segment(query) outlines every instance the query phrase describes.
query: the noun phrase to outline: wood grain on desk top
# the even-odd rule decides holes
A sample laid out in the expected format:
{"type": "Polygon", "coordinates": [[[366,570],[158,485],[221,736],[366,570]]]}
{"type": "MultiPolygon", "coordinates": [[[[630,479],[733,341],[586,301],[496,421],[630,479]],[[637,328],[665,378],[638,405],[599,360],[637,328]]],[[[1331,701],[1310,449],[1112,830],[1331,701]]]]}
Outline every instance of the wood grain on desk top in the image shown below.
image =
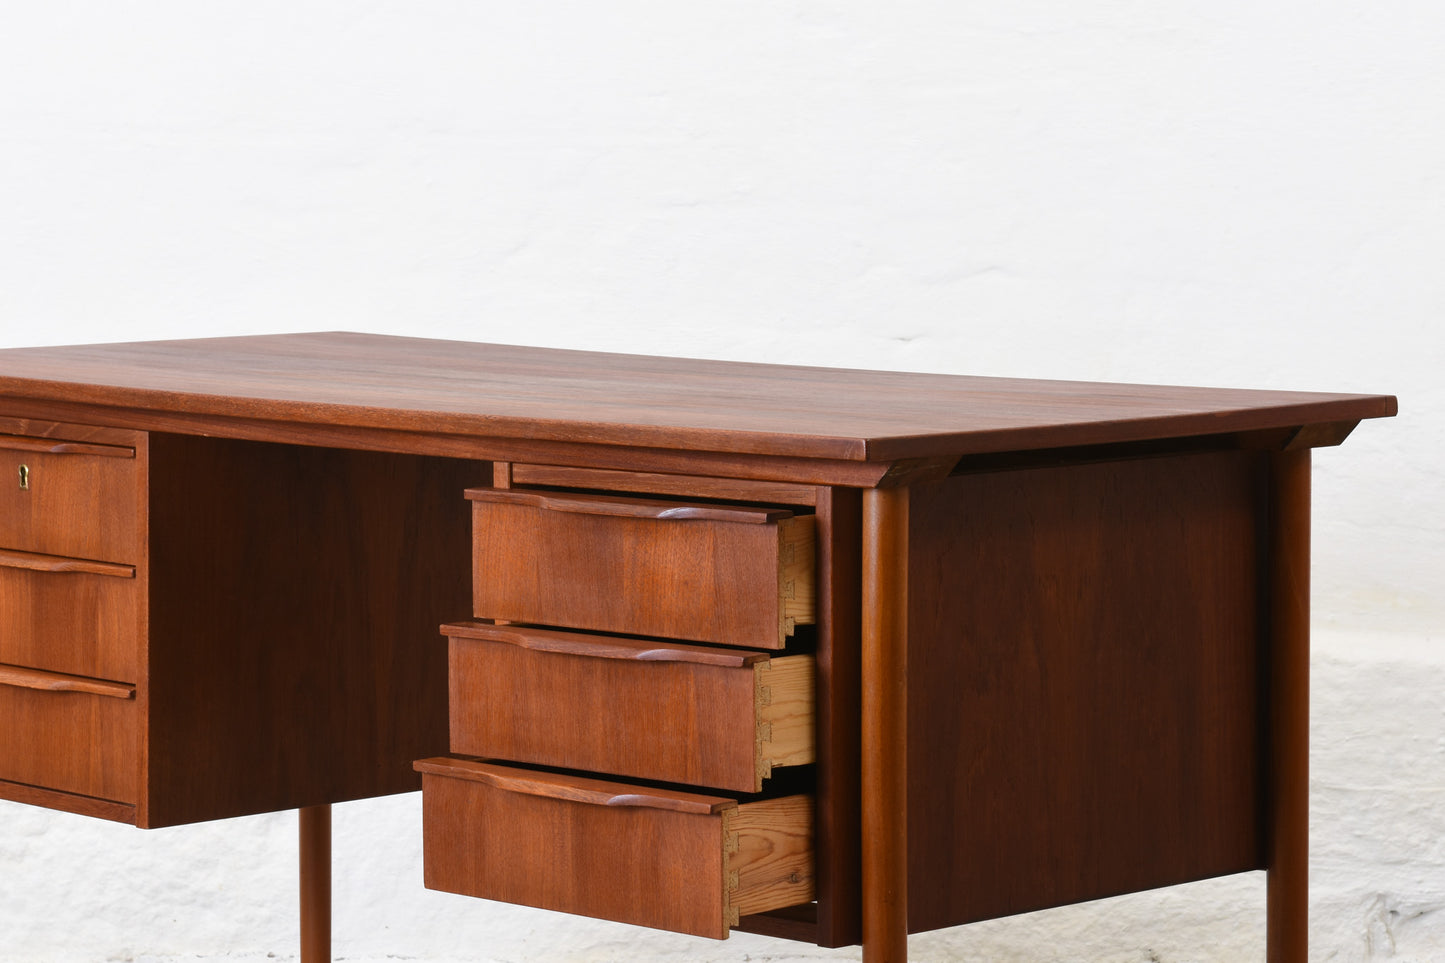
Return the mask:
{"type": "Polygon", "coordinates": [[[1348,421],[1395,414],[1393,397],[1106,384],[869,371],[678,359],[330,332],[0,351],[0,397],[102,405],[157,412],[478,436],[878,462],[898,459],[1124,442],[1348,421]]]}

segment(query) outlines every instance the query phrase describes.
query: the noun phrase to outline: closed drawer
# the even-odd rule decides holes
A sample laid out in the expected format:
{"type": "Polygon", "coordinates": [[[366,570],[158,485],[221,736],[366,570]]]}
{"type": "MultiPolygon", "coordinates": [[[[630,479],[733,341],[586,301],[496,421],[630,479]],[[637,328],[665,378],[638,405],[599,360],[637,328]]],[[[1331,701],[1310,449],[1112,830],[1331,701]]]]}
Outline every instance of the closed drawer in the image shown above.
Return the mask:
{"type": "Polygon", "coordinates": [[[0,664],[0,780],[127,803],[136,802],[138,777],[137,710],[132,686],[0,664]]]}
{"type": "Polygon", "coordinates": [[[423,776],[425,881],[429,888],[722,939],[741,916],[809,902],[814,898],[811,797],[797,796],[750,802],[589,779],[443,757],[416,763],[423,776]]]}
{"type": "Polygon", "coordinates": [[[727,501],[781,505],[816,506],[819,488],[810,485],[705,476],[677,475],[627,471],[514,463],[511,467],[511,484],[522,487],[555,487],[682,497],[692,499],[706,498],[727,501]]]}
{"type": "Polygon", "coordinates": [[[757,792],[774,767],[798,765],[814,761],[814,657],[807,655],[771,657],[766,653],[503,625],[465,623],[442,626],[450,641],[450,748],[457,753],[745,792],[757,792]]]}
{"type": "Polygon", "coordinates": [[[796,625],[814,622],[814,516],[795,516],[787,510],[505,489],[472,489],[466,493],[474,503],[474,615],[484,618],[763,648],[782,648],[796,625]]]}
{"type": "Polygon", "coordinates": [[[0,633],[0,664],[19,665],[68,674],[133,682],[139,677],[139,593],[134,566],[12,551],[0,548],[0,617],[5,621],[0,633]]]}
{"type": "Polygon", "coordinates": [[[134,448],[117,445],[75,442],[46,438],[0,435],[0,549],[136,564],[140,561],[139,470],[134,448]]]}

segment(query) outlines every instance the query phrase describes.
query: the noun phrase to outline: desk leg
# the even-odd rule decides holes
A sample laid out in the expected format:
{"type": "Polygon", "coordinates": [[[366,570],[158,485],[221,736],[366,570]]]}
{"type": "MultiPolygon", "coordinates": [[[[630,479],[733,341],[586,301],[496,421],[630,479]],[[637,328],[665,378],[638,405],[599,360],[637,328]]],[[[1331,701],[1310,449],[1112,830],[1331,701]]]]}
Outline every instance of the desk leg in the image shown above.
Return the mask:
{"type": "Polygon", "coordinates": [[[908,487],[864,490],[863,510],[862,661],[862,747],[861,770],[863,956],[864,963],[905,963],[907,956],[907,641],[908,487]]]}
{"type": "Polygon", "coordinates": [[[301,963],[329,963],[331,956],[331,810],[328,804],[298,809],[299,834],[301,963]]]}
{"type": "Polygon", "coordinates": [[[1310,451],[1306,449],[1273,455],[1270,489],[1270,571],[1269,754],[1270,791],[1268,815],[1267,883],[1267,958],[1270,963],[1306,963],[1308,940],[1308,818],[1309,687],[1310,451]]]}

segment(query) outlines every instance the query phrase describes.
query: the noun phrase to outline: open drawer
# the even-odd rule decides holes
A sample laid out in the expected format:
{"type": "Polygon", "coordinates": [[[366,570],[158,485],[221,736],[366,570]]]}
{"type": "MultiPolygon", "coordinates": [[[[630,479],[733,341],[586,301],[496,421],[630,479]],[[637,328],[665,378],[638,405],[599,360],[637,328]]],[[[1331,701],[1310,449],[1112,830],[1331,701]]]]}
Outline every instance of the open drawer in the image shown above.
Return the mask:
{"type": "Polygon", "coordinates": [[[425,881],[428,888],[721,939],[741,916],[809,902],[814,898],[812,798],[801,795],[750,802],[452,758],[433,758],[414,764],[423,775],[425,881]]]}
{"type": "Polygon", "coordinates": [[[769,657],[768,653],[469,621],[441,627],[449,642],[450,749],[454,753],[754,793],[776,767],[800,765],[814,761],[814,657],[807,655],[769,657]]]}
{"type": "Polygon", "coordinates": [[[815,517],[781,509],[516,489],[468,489],[473,506],[474,554],[474,614],[480,618],[780,650],[797,625],[815,622],[815,517]]]}

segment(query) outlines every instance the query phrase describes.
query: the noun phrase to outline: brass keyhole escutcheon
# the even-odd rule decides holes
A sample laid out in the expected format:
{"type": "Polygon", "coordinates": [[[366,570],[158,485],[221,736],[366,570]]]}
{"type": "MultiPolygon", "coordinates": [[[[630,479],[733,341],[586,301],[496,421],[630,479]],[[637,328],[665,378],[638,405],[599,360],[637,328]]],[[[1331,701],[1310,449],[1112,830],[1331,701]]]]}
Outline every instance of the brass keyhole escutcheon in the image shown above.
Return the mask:
{"type": "Polygon", "coordinates": [[[22,463],[19,467],[19,486],[21,490],[30,490],[30,468],[22,463]]]}

